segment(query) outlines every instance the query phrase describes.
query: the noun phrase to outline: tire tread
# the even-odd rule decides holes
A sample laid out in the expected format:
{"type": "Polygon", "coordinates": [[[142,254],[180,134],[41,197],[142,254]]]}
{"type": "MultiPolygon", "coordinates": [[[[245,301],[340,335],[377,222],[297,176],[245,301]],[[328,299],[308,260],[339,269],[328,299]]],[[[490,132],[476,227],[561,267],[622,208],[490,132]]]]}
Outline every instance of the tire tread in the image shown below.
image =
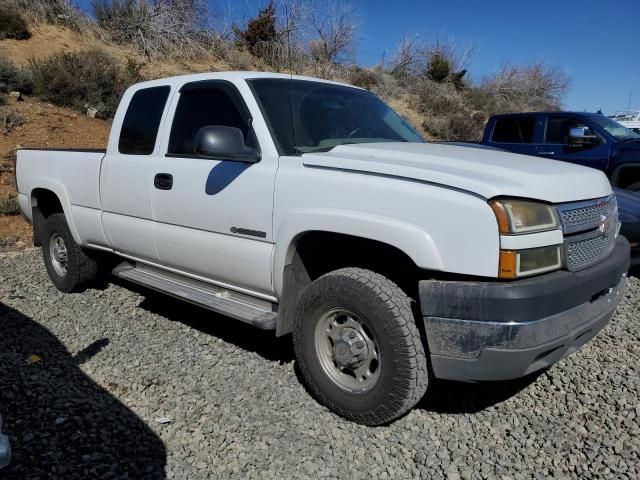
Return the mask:
{"type": "MultiPolygon", "coordinates": [[[[429,381],[428,361],[424,346],[414,318],[409,297],[393,282],[380,274],[361,268],[350,267],[337,270],[320,277],[316,282],[331,276],[336,282],[346,279],[356,282],[367,288],[386,305],[394,321],[385,323],[385,332],[396,346],[403,354],[403,358],[396,363],[397,367],[407,373],[408,383],[389,393],[389,402],[377,406],[373,409],[364,413],[355,413],[344,411],[332,402],[319,388],[308,373],[304,364],[300,365],[303,376],[313,395],[323,404],[343,417],[361,424],[372,425],[379,425],[387,423],[409,411],[425,394],[429,381]]],[[[304,319],[300,308],[296,317],[296,332],[304,319]]],[[[299,353],[299,341],[294,341],[297,359],[303,358],[299,353]]],[[[304,304],[308,291],[301,298],[300,305],[304,304]]]]}

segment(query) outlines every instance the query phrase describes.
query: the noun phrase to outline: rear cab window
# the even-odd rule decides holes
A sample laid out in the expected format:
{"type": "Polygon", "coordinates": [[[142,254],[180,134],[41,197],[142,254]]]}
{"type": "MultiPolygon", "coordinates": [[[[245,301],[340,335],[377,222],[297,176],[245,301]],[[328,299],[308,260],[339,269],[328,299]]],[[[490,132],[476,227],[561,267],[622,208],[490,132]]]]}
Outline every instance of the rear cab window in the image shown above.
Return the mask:
{"type": "Polygon", "coordinates": [[[495,143],[530,144],[534,142],[534,138],[536,123],[536,116],[502,117],[496,119],[492,134],[491,141],[495,143]]]}
{"type": "Polygon", "coordinates": [[[118,148],[120,154],[137,155],[150,155],[154,150],[159,127],[170,90],[170,86],[158,86],[156,87],[143,88],[135,92],[130,101],[121,127],[118,148]]]}

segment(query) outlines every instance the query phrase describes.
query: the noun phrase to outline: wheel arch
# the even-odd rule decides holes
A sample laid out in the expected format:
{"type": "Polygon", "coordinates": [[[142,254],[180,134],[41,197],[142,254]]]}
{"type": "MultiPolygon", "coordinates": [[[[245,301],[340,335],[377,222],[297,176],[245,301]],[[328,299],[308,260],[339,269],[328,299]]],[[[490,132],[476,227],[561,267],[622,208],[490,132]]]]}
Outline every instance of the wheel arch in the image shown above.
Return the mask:
{"type": "Polygon", "coordinates": [[[81,245],[81,240],[73,219],[71,202],[64,186],[54,181],[41,179],[35,183],[40,186],[31,190],[28,200],[29,202],[29,207],[33,214],[34,236],[34,246],[40,246],[42,241],[41,236],[41,223],[50,215],[54,213],[63,213],[75,242],[81,245]]]}
{"type": "Polygon", "coordinates": [[[407,289],[418,274],[427,270],[443,270],[441,257],[432,238],[428,233],[414,225],[394,219],[370,215],[364,215],[353,212],[306,211],[296,213],[294,217],[289,217],[278,232],[274,254],[274,288],[280,303],[277,335],[290,333],[292,325],[292,313],[306,286],[323,274],[338,268],[349,267],[367,268],[390,277],[398,283],[407,282],[407,289]]]}

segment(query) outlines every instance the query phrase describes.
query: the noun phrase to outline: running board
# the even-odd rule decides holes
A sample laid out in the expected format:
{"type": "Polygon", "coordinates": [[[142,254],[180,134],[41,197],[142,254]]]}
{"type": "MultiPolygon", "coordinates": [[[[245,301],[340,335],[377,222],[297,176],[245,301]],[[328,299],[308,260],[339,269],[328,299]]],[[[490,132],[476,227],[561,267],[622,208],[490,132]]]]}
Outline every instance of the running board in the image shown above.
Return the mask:
{"type": "Polygon", "coordinates": [[[128,262],[123,262],[113,269],[112,274],[120,278],[192,303],[210,310],[250,324],[264,330],[272,330],[276,328],[277,318],[277,312],[273,311],[274,307],[273,303],[244,294],[169,272],[153,267],[141,264],[135,264],[128,262]]]}

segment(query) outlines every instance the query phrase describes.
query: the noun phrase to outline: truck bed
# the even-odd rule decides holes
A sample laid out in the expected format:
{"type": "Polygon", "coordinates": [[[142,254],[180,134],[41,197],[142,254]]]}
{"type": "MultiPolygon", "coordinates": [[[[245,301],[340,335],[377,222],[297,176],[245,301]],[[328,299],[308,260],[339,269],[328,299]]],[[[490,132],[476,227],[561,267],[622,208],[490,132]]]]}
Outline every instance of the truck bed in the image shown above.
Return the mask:
{"type": "Polygon", "coordinates": [[[20,204],[25,215],[32,221],[32,214],[31,195],[35,188],[47,189],[57,194],[65,209],[85,209],[100,210],[99,184],[101,163],[105,155],[105,150],[87,149],[20,149],[17,154],[16,172],[20,204]]]}
{"type": "Polygon", "coordinates": [[[39,148],[20,148],[21,151],[34,151],[57,152],[71,152],[94,153],[101,153],[105,154],[107,149],[87,148],[49,148],[45,149],[39,148]]]}

